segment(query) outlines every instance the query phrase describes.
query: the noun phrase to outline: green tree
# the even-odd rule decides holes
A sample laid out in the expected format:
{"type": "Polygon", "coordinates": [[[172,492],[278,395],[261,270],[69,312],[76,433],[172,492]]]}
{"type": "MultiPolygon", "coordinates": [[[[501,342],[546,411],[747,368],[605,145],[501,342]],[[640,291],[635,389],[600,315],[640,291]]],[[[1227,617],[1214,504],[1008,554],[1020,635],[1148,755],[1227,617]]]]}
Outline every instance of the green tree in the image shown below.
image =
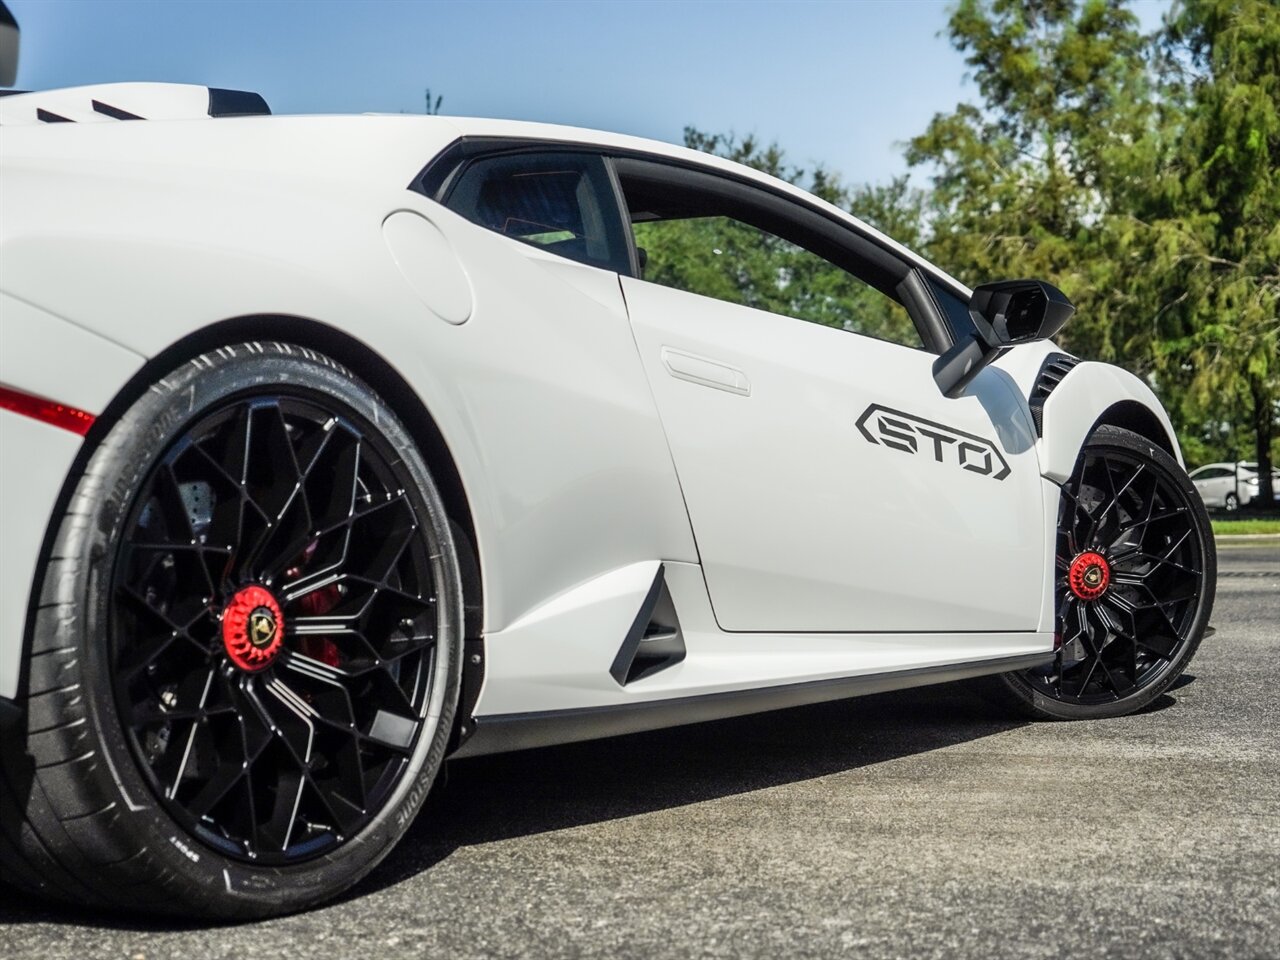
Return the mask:
{"type": "Polygon", "coordinates": [[[1162,373],[1186,386],[1181,410],[1189,421],[1202,423],[1211,435],[1218,424],[1239,424],[1251,436],[1254,457],[1259,463],[1263,502],[1272,502],[1271,469],[1275,462],[1280,408],[1280,7],[1267,0],[1184,0],[1173,9],[1162,38],[1166,70],[1165,97],[1179,108],[1179,120],[1171,125],[1164,175],[1156,181],[1148,224],[1160,269],[1150,275],[1164,314],[1158,352],[1162,373]]]}
{"type": "Polygon", "coordinates": [[[1062,336],[1068,347],[1086,357],[1119,362],[1149,379],[1168,406],[1191,454],[1221,455],[1239,429],[1251,435],[1257,459],[1268,467],[1274,454],[1277,398],[1277,246],[1280,199],[1277,105],[1280,100],[1280,7],[1266,0],[1187,0],[1177,5],[1159,35],[1146,38],[1126,5],[1100,0],[961,0],[952,11],[948,34],[973,71],[981,101],[938,116],[908,148],[908,161],[932,171],[930,255],[970,283],[1003,276],[1041,276],[1064,288],[1080,309],[1062,336]]]}
{"type": "Polygon", "coordinates": [[[930,255],[970,284],[1003,277],[1034,276],[1056,283],[1075,301],[1080,311],[1062,337],[1069,347],[1086,356],[1150,368],[1141,307],[1135,304],[1126,277],[1140,267],[1140,254],[1128,240],[1134,226],[1116,222],[1134,182],[1154,163],[1159,114],[1136,17],[1123,6],[1101,0],[961,0],[949,19],[949,38],[965,55],[982,100],[981,106],[962,103],[953,112],[936,116],[923,134],[909,142],[907,160],[932,172],[930,255]]]}
{"type": "MultiPolygon", "coordinates": [[[[727,217],[714,216],[634,224],[637,244],[647,252],[645,279],[747,306],[902,343],[918,342],[918,336],[904,308],[853,276],[775,235],[727,217]]],[[[778,143],[763,144],[752,136],[739,139],[731,134],[708,134],[691,127],[685,130],[685,145],[725,157],[800,186],[834,206],[853,209],[874,225],[888,228],[898,239],[911,243],[920,221],[920,197],[908,189],[904,178],[884,187],[846,188],[839,178],[820,167],[809,173],[791,163],[778,143]]]]}

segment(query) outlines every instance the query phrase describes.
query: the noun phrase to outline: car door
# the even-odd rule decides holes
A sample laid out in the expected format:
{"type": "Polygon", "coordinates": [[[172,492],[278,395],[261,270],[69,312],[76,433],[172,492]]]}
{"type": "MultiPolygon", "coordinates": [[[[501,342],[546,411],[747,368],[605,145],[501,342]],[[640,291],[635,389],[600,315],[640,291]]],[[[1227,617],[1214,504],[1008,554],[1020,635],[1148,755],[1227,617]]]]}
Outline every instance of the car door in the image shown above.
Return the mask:
{"type": "MultiPolygon", "coordinates": [[[[1027,406],[1006,375],[989,367],[959,400],[944,399],[931,376],[934,353],[922,348],[915,328],[886,319],[884,309],[898,304],[845,271],[834,278],[800,256],[766,265],[751,297],[740,296],[754,256],[748,231],[757,230],[764,248],[822,253],[822,265],[857,266],[857,250],[841,252],[827,225],[807,226],[811,213],[797,205],[790,224],[776,196],[756,196],[753,187],[634,161],[616,163],[648,279],[624,276],[621,281],[638,346],[676,464],[717,622],[726,631],[805,632],[932,632],[1036,630],[1039,621],[1047,556],[1042,485],[1027,406]],[[820,323],[779,314],[785,304],[814,307],[820,323]],[[718,296],[690,292],[700,282],[718,296]],[[891,340],[849,331],[866,328],[891,340]],[[845,310],[823,317],[834,302],[845,310]]],[[[865,270],[881,287],[892,282],[893,266],[882,257],[865,270]]]]}

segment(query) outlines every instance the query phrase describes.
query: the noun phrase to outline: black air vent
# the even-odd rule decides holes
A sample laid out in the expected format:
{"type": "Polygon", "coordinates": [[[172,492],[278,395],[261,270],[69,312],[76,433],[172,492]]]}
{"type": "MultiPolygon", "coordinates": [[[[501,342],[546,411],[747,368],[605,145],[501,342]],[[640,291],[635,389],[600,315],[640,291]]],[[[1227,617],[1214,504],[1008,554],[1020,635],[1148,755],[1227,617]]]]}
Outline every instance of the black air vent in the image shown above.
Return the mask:
{"type": "Polygon", "coordinates": [[[680,662],[685,658],[686,650],[676,611],[665,581],[664,568],[660,566],[656,577],[626,638],[615,659],[610,671],[615,680],[623,686],[680,662]]]}
{"type": "Polygon", "coordinates": [[[1079,359],[1063,353],[1053,353],[1048,356],[1043,363],[1029,397],[1029,404],[1038,437],[1043,434],[1043,406],[1049,396],[1071,370],[1080,363],[1079,359]]]}
{"type": "Polygon", "coordinates": [[[265,99],[259,94],[254,92],[233,90],[209,87],[208,116],[216,117],[270,115],[271,111],[265,99]]]}
{"type": "Polygon", "coordinates": [[[118,120],[140,120],[145,118],[140,116],[95,99],[91,101],[92,108],[96,112],[111,117],[118,120]]]}

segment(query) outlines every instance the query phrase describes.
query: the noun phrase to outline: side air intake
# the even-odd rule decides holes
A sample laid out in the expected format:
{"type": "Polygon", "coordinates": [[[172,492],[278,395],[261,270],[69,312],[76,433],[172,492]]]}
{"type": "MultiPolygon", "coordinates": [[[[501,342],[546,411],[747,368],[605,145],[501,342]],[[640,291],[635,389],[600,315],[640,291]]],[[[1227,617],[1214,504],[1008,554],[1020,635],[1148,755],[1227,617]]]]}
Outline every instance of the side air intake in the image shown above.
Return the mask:
{"type": "Polygon", "coordinates": [[[1029,397],[1029,405],[1037,435],[1043,436],[1043,407],[1046,400],[1071,370],[1082,361],[1065,353],[1054,353],[1047,356],[1039,372],[1029,397]]]}
{"type": "Polygon", "coordinates": [[[629,632],[616,656],[610,671],[615,680],[623,686],[681,662],[686,657],[686,648],[676,612],[665,579],[664,568],[660,566],[654,581],[629,632]]]}

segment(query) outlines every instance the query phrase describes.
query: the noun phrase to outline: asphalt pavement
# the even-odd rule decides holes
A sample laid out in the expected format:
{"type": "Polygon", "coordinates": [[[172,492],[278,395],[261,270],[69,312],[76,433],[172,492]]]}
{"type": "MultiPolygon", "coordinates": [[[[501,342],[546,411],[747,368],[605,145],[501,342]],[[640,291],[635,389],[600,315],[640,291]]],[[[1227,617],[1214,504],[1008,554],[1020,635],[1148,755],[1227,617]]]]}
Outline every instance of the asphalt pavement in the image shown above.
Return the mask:
{"type": "Polygon", "coordinates": [[[341,902],[306,914],[264,923],[216,928],[176,926],[47,906],[0,889],[0,958],[151,960],[219,958],[558,957],[1169,957],[1280,958],[1280,539],[1222,544],[1214,637],[1206,641],[1181,683],[1142,715],[1096,722],[1030,724],[1012,720],[962,686],[934,687],[625,738],[459,762],[395,854],[341,902]]]}

